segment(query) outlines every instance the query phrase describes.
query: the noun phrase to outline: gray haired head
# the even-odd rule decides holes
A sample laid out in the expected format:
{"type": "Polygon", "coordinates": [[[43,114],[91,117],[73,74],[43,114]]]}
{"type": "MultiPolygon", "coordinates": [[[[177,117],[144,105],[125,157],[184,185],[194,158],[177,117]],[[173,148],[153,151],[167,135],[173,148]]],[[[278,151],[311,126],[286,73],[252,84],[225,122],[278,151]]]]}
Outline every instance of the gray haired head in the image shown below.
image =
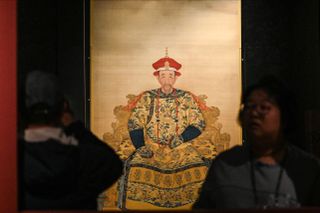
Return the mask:
{"type": "Polygon", "coordinates": [[[26,106],[27,108],[31,107],[36,104],[40,104],[39,103],[48,105],[49,107],[53,107],[62,100],[62,94],[59,87],[57,78],[54,74],[41,71],[33,71],[29,73],[28,73],[26,81],[26,106]]]}
{"type": "Polygon", "coordinates": [[[55,75],[51,73],[47,73],[42,71],[33,71],[28,74],[26,80],[26,101],[25,99],[27,110],[27,120],[26,120],[28,124],[41,124],[56,125],[59,123],[62,110],[63,97],[59,87],[58,81],[55,75]]]}

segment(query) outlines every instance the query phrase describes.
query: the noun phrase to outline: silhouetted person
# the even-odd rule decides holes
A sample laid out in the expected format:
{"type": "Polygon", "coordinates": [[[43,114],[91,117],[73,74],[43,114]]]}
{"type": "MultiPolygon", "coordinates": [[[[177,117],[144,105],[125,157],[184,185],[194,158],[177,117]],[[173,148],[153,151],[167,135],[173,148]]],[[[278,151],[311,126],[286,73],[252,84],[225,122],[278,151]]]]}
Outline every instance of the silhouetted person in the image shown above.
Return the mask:
{"type": "Polygon", "coordinates": [[[19,139],[20,153],[19,157],[20,159],[20,196],[19,205],[20,209],[97,209],[97,198],[99,194],[114,183],[122,173],[122,162],[112,149],[86,129],[82,123],[73,121],[72,112],[67,102],[63,98],[54,75],[38,71],[33,71],[27,76],[26,87],[27,127],[24,132],[23,138],[19,139]]]}
{"type": "Polygon", "coordinates": [[[213,162],[201,191],[199,199],[194,205],[194,209],[223,208],[285,208],[305,206],[320,206],[320,165],[319,160],[291,144],[294,139],[293,135],[297,131],[296,114],[296,103],[292,94],[283,84],[272,77],[267,77],[256,84],[248,88],[244,93],[242,99],[242,107],[239,114],[239,120],[244,130],[247,142],[243,145],[234,147],[218,155],[213,162]]]}

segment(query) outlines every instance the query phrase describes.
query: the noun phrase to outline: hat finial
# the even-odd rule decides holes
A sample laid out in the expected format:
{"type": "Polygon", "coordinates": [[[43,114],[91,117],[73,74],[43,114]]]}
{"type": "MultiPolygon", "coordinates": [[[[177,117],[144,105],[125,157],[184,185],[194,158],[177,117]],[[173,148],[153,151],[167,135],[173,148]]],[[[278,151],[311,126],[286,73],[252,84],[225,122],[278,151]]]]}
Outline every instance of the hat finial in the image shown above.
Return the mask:
{"type": "Polygon", "coordinates": [[[165,50],[165,57],[168,58],[168,47],[166,47],[165,50]]]}

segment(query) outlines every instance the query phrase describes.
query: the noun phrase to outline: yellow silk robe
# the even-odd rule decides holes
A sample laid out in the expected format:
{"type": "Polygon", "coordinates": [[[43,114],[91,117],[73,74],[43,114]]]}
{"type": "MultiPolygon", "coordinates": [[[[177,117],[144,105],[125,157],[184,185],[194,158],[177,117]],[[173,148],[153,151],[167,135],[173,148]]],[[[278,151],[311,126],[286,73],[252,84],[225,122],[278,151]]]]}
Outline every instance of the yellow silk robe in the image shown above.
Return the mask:
{"type": "Polygon", "coordinates": [[[194,96],[189,92],[176,89],[169,95],[163,94],[159,88],[142,93],[132,109],[131,115],[128,122],[128,131],[143,130],[143,138],[141,142],[153,152],[152,158],[143,158],[136,151],[127,161],[126,171],[120,186],[120,207],[125,209],[139,209],[186,208],[191,206],[198,197],[198,191],[206,175],[208,164],[203,158],[201,154],[189,142],[185,142],[174,148],[169,147],[170,141],[176,136],[181,136],[189,126],[193,126],[201,132],[205,129],[205,123],[202,113],[194,96]]]}

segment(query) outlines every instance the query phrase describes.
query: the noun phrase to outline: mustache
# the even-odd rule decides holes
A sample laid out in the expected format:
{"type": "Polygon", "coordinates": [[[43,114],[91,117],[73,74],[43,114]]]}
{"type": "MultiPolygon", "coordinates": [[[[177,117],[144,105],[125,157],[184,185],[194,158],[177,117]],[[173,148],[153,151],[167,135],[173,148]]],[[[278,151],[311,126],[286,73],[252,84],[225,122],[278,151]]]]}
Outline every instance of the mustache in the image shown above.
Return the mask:
{"type": "Polygon", "coordinates": [[[174,85],[167,83],[166,83],[161,86],[168,87],[166,86],[172,87],[174,85]]]}

